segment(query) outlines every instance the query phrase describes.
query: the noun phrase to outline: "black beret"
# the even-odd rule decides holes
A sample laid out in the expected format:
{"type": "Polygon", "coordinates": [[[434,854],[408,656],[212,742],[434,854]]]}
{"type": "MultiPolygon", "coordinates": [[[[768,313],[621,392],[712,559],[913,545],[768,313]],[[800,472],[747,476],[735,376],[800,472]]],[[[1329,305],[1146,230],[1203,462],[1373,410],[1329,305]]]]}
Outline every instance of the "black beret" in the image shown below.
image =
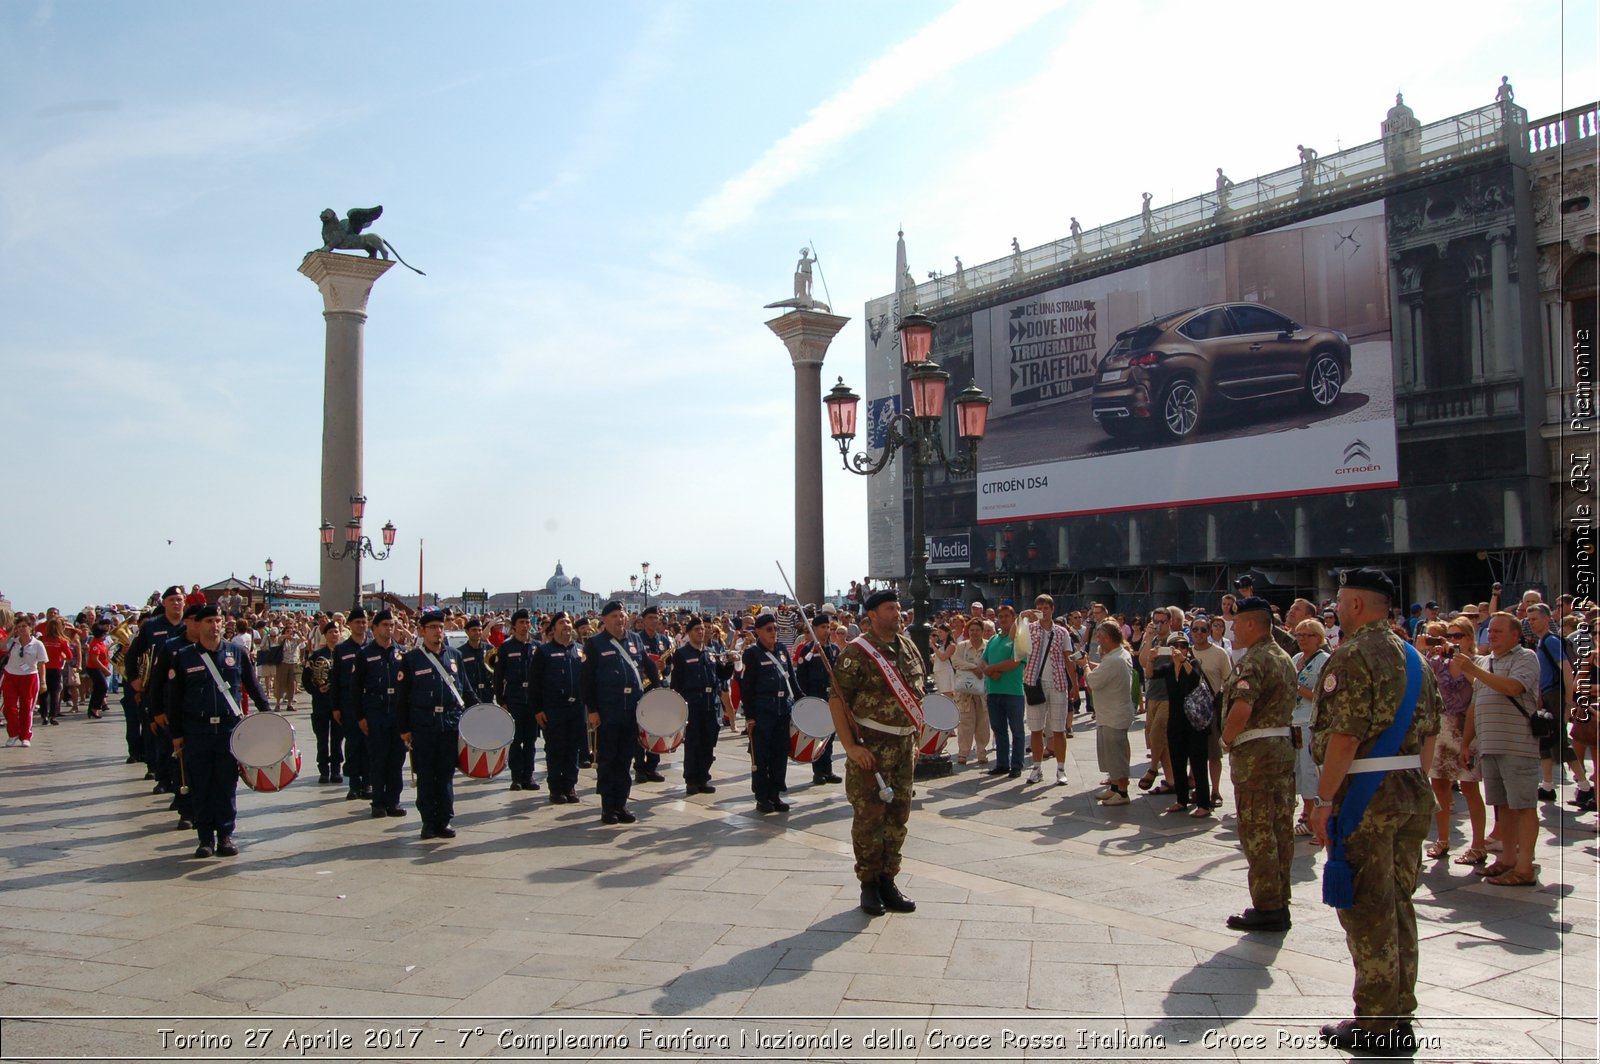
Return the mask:
{"type": "MultiPolygon", "coordinates": [[[[445,624],[446,614],[441,608],[430,608],[421,612],[418,619],[419,627],[434,623],[445,624]]],[[[381,613],[379,619],[384,618],[381,613]]]]}
{"type": "Polygon", "coordinates": [[[387,609],[383,609],[375,613],[371,618],[373,625],[381,624],[386,621],[394,621],[394,616],[391,610],[387,609]]]}
{"type": "Polygon", "coordinates": [[[220,608],[214,605],[206,604],[195,607],[194,619],[201,620],[221,616],[220,608]]]}
{"type": "Polygon", "coordinates": [[[659,608],[653,604],[645,607],[641,612],[640,616],[655,616],[659,615],[659,608]]]}
{"type": "Polygon", "coordinates": [[[1249,596],[1239,601],[1236,606],[1236,615],[1254,611],[1263,611],[1270,614],[1273,609],[1272,604],[1267,599],[1257,596],[1249,596]]]}
{"type": "Polygon", "coordinates": [[[620,601],[614,600],[610,600],[601,608],[600,615],[603,617],[608,616],[613,613],[623,611],[624,607],[620,601]]]}
{"type": "Polygon", "coordinates": [[[347,619],[351,621],[368,619],[368,612],[362,607],[356,605],[349,613],[347,619]]]}
{"type": "Polygon", "coordinates": [[[865,600],[864,608],[869,611],[889,602],[898,602],[898,593],[892,589],[884,589],[873,593],[865,600]]]}
{"type": "Polygon", "coordinates": [[[553,628],[555,624],[570,616],[567,612],[562,610],[558,610],[543,621],[543,630],[548,631],[553,628]]]}
{"type": "Polygon", "coordinates": [[[182,597],[186,594],[183,589],[177,585],[173,585],[166,589],[162,594],[161,598],[163,599],[176,595],[182,597]]]}
{"type": "Polygon", "coordinates": [[[512,615],[510,620],[514,623],[523,620],[531,620],[531,615],[528,609],[518,609],[512,615]]]}
{"type": "Polygon", "coordinates": [[[684,620],[684,631],[689,631],[696,627],[704,625],[705,620],[702,616],[695,614],[691,614],[684,620]]]}
{"type": "Polygon", "coordinates": [[[1396,596],[1396,590],[1392,581],[1382,570],[1370,567],[1341,570],[1339,578],[1340,586],[1379,593],[1392,601],[1396,596]]]}
{"type": "Polygon", "coordinates": [[[464,626],[465,630],[470,630],[474,628],[482,629],[482,622],[479,617],[473,616],[467,619],[464,626]]]}
{"type": "Polygon", "coordinates": [[[1253,577],[1247,574],[1241,576],[1234,581],[1234,586],[1239,589],[1248,586],[1254,587],[1253,577]]]}
{"type": "Polygon", "coordinates": [[[763,612],[754,619],[753,628],[758,629],[771,625],[776,625],[776,618],[771,612],[763,612]]]}
{"type": "Polygon", "coordinates": [[[185,607],[182,616],[184,620],[194,619],[198,617],[198,611],[202,609],[205,604],[198,603],[185,607]]]}
{"type": "Polygon", "coordinates": [[[328,621],[323,624],[321,630],[323,634],[325,634],[331,631],[336,631],[340,628],[337,623],[333,621],[328,621]]]}

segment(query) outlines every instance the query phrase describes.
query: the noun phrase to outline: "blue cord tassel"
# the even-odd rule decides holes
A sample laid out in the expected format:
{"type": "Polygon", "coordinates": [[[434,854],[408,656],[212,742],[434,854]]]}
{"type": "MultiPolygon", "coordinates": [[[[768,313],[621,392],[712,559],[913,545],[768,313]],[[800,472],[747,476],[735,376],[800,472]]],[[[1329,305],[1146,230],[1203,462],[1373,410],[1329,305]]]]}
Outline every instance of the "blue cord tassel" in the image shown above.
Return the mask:
{"type": "Polygon", "coordinates": [[[1340,910],[1351,908],[1355,902],[1352,869],[1342,855],[1342,846],[1335,845],[1324,865],[1322,886],[1324,904],[1340,910]]]}

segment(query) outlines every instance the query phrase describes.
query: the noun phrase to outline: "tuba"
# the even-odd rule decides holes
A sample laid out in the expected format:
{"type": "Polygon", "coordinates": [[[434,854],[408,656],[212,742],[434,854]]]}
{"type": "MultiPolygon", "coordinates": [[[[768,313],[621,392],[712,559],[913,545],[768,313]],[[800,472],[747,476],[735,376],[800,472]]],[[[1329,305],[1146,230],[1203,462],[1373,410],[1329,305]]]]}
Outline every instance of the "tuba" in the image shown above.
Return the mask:
{"type": "Polygon", "coordinates": [[[119,677],[124,680],[128,679],[127,670],[127,662],[125,653],[133,638],[129,620],[123,620],[110,632],[110,637],[115,647],[113,654],[115,666],[119,677]]]}
{"type": "Polygon", "coordinates": [[[315,655],[309,661],[306,668],[312,683],[318,693],[327,693],[330,688],[332,661],[331,656],[315,655]]]}

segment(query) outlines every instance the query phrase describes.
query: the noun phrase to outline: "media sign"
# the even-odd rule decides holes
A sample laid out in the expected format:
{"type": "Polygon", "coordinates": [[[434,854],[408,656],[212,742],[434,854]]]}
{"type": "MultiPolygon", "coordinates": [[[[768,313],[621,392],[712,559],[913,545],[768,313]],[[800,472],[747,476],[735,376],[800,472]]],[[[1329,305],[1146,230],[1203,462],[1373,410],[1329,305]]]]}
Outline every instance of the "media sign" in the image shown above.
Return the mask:
{"type": "Polygon", "coordinates": [[[929,558],[928,567],[930,571],[939,570],[971,569],[971,546],[969,533],[958,534],[932,535],[925,537],[929,558]]]}

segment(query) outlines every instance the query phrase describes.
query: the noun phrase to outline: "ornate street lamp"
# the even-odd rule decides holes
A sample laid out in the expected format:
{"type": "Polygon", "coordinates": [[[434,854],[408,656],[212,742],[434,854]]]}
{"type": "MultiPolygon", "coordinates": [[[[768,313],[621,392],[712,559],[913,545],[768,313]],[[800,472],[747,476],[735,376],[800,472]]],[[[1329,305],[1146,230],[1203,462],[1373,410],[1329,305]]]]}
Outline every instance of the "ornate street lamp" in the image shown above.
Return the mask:
{"type": "Polygon", "coordinates": [[[642,591],[643,595],[644,608],[648,607],[651,590],[659,591],[662,583],[661,575],[657,573],[652,577],[650,573],[650,563],[646,561],[641,563],[639,574],[629,575],[630,590],[642,591]]]}
{"type": "Polygon", "coordinates": [[[911,455],[913,496],[912,519],[913,558],[910,585],[914,615],[912,637],[926,660],[928,656],[931,613],[923,494],[928,469],[937,466],[952,476],[962,476],[975,472],[978,447],[985,434],[990,398],[972,383],[954,398],[956,435],[966,446],[956,455],[946,455],[941,433],[949,375],[930,358],[935,322],[923,314],[912,312],[900,324],[901,349],[909,376],[912,411],[899,413],[886,425],[884,449],[875,460],[865,450],[850,454],[851,441],[855,438],[859,398],[840,379],[825,399],[831,434],[839,448],[845,470],[863,476],[873,476],[885,469],[898,451],[905,450],[911,455]]]}
{"type": "MultiPolygon", "coordinates": [[[[397,531],[392,522],[386,522],[381,531],[381,538],[385,549],[380,552],[376,550],[370,538],[362,533],[362,523],[367,501],[365,495],[357,495],[350,498],[352,516],[345,526],[345,544],[336,552],[334,548],[335,530],[331,522],[324,521],[319,530],[322,547],[329,558],[338,560],[349,557],[355,557],[354,605],[361,605],[361,558],[366,557],[378,562],[388,558],[395,541],[397,531]]],[[[270,559],[267,564],[270,579],[271,564],[270,559]]]]}

